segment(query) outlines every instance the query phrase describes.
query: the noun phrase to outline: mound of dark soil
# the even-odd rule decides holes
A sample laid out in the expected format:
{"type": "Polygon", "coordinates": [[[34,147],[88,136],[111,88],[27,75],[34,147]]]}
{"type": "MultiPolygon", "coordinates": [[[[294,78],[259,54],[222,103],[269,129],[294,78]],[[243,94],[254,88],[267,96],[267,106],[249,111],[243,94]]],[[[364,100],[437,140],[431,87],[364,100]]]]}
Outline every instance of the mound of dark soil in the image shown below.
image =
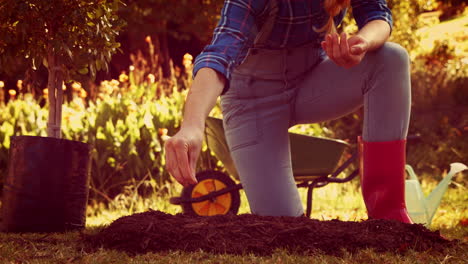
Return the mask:
{"type": "Polygon", "coordinates": [[[94,248],[102,247],[125,251],[131,254],[172,250],[193,251],[202,250],[206,252],[238,254],[253,253],[259,255],[270,255],[277,249],[284,249],[296,254],[310,254],[317,251],[333,255],[340,255],[343,249],[352,252],[366,248],[372,248],[378,251],[387,251],[401,253],[409,249],[420,251],[433,250],[442,251],[446,248],[457,243],[446,240],[440,236],[439,232],[432,232],[421,225],[413,224],[404,224],[396,221],[380,220],[370,220],[359,222],[346,222],[337,220],[327,221],[321,221],[300,217],[269,217],[246,214],[242,215],[229,215],[205,217],[179,214],[172,215],[157,211],[151,211],[120,218],[96,234],[84,237],[87,244],[94,248]]]}

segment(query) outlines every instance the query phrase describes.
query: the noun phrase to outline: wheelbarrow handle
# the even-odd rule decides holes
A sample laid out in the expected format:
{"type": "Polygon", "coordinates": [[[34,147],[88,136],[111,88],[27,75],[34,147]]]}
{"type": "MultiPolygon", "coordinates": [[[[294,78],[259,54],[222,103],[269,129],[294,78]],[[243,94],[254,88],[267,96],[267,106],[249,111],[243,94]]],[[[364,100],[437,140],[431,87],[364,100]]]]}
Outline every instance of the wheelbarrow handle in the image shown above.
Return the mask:
{"type": "Polygon", "coordinates": [[[357,160],[358,156],[358,151],[355,151],[349,159],[348,159],[332,173],[329,178],[337,178],[341,172],[342,172],[351,165],[351,163],[355,162],[357,160]]]}
{"type": "Polygon", "coordinates": [[[231,186],[224,188],[218,191],[212,192],[208,194],[199,197],[193,198],[172,197],[169,201],[172,204],[179,205],[183,203],[194,203],[206,201],[219,196],[233,191],[237,191],[241,189],[242,189],[242,184],[239,184],[231,186]]]}

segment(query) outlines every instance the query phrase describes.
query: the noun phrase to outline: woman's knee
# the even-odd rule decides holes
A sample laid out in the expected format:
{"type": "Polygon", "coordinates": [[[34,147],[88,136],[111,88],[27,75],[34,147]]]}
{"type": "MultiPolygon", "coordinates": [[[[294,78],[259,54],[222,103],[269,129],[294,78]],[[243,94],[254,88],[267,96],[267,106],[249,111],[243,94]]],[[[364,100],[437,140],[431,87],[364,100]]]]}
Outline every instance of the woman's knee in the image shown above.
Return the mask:
{"type": "Polygon", "coordinates": [[[383,64],[392,67],[409,67],[410,62],[410,58],[408,53],[406,49],[400,45],[396,43],[390,42],[386,42],[381,48],[376,51],[377,59],[383,64]]]}

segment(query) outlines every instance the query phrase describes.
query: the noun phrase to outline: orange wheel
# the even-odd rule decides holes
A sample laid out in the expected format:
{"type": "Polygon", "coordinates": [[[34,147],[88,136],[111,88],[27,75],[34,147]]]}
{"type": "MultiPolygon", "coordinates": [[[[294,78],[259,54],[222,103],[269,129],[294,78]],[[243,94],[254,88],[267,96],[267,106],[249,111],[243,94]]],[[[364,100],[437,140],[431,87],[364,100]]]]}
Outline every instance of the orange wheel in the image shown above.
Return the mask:
{"type": "MultiPolygon", "coordinates": [[[[240,205],[240,197],[238,189],[201,202],[193,203],[183,203],[182,206],[185,213],[203,216],[222,215],[229,213],[237,214],[238,209],[240,205]]],[[[184,188],[181,195],[183,199],[194,198],[200,197],[216,191],[218,191],[237,184],[233,181],[230,177],[223,173],[218,171],[204,171],[197,174],[196,176],[198,183],[184,188]]]]}

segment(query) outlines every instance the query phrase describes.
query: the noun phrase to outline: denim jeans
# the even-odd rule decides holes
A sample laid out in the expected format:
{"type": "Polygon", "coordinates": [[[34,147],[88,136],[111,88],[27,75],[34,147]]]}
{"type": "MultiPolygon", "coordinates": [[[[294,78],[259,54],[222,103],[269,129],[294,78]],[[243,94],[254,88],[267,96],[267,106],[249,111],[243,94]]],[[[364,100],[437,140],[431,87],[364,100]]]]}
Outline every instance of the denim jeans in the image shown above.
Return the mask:
{"type": "Polygon", "coordinates": [[[352,112],[364,105],[363,140],[368,141],[388,141],[406,138],[409,123],[411,98],[410,85],[409,58],[406,50],[397,44],[388,42],[375,51],[368,52],[360,64],[349,69],[342,68],[329,59],[320,56],[321,50],[315,45],[307,45],[293,49],[272,50],[259,48],[251,49],[245,61],[234,70],[230,83],[230,89],[221,97],[224,125],[227,142],[242,184],[246,193],[252,213],[260,215],[285,216],[299,216],[303,214],[303,208],[292,172],[288,132],[288,128],[297,124],[313,123],[336,119],[352,112]]]}

